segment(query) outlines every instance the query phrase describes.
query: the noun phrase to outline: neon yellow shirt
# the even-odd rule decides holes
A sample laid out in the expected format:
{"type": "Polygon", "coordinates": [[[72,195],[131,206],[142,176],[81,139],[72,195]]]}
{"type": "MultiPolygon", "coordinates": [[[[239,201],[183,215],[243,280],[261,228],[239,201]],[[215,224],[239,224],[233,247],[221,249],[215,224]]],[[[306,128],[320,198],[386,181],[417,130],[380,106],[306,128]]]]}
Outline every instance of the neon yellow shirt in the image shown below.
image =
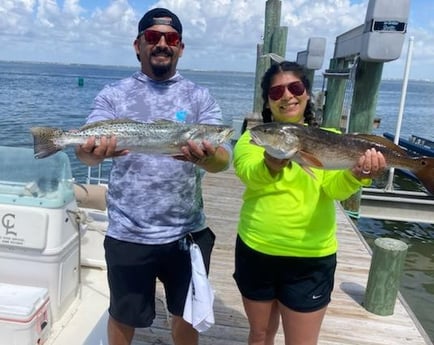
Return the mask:
{"type": "Polygon", "coordinates": [[[292,162],[291,167],[286,168],[279,174],[273,177],[266,166],[264,160],[264,149],[250,143],[250,134],[247,130],[239,139],[234,149],[234,165],[236,174],[245,185],[245,189],[238,227],[238,233],[244,243],[254,250],[270,255],[304,257],[320,257],[332,254],[337,251],[335,200],[345,200],[360,189],[361,185],[369,185],[370,179],[357,180],[349,170],[328,170],[312,169],[316,178],[312,177],[296,163],[292,162]]]}

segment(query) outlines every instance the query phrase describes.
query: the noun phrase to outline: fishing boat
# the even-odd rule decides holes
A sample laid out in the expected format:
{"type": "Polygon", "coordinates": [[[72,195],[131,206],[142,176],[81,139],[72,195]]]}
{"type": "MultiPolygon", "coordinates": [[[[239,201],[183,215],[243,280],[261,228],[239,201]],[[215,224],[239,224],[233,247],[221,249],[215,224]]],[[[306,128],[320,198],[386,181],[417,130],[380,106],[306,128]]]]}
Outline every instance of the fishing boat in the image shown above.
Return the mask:
{"type": "Polygon", "coordinates": [[[0,216],[1,220],[0,243],[0,270],[1,274],[0,287],[0,339],[8,339],[9,344],[43,344],[48,338],[52,324],[63,316],[74,301],[78,298],[80,290],[80,250],[81,228],[76,221],[79,211],[74,194],[71,172],[67,156],[62,154],[42,162],[32,159],[32,150],[23,148],[1,147],[0,152],[2,168],[0,174],[0,216]]]}
{"type": "MultiPolygon", "coordinates": [[[[407,139],[403,138],[399,138],[398,145],[407,150],[410,154],[415,155],[423,156],[434,157],[434,141],[413,134],[407,139]]],[[[386,131],[383,135],[386,138],[392,141],[396,140],[395,139],[395,135],[386,131]]]]}
{"type": "Polygon", "coordinates": [[[0,345],[61,345],[65,344],[96,345],[107,344],[106,331],[108,298],[103,243],[108,220],[105,208],[105,181],[101,176],[98,184],[76,184],[72,175],[69,158],[66,153],[61,152],[42,160],[35,160],[33,149],[23,148],[0,147],[0,160],[2,168],[0,174],[0,345]]]}

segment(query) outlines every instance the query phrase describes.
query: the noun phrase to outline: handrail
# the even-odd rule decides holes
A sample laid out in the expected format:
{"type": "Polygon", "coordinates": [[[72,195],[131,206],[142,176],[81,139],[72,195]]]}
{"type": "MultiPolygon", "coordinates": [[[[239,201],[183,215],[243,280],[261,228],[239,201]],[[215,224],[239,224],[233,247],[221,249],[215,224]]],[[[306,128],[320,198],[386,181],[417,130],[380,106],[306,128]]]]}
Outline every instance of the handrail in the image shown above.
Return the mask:
{"type": "Polygon", "coordinates": [[[91,183],[98,184],[107,184],[109,179],[107,178],[109,177],[102,177],[105,175],[104,166],[106,163],[110,163],[111,165],[112,159],[106,159],[96,167],[95,167],[96,166],[90,166],[88,167],[88,171],[86,181],[87,184],[93,184],[91,183]],[[95,177],[94,174],[95,168],[97,169],[97,173],[95,177]]]}

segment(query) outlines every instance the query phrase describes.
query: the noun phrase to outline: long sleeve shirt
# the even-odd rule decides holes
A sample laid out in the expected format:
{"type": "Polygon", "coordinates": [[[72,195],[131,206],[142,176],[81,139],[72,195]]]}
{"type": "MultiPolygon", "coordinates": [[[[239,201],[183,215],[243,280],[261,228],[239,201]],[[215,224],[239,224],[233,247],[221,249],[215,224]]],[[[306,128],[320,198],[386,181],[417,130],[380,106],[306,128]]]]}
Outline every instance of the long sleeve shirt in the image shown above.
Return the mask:
{"type": "MultiPolygon", "coordinates": [[[[189,162],[184,162],[167,157],[132,152],[125,156],[114,158],[109,180],[107,199],[109,221],[107,235],[120,240],[137,243],[150,244],[162,244],[171,242],[181,238],[187,233],[203,229],[205,225],[201,185],[204,170],[189,162]]],[[[207,89],[187,80],[178,73],[167,81],[154,81],[139,71],[131,76],[106,86],[95,98],[87,123],[103,120],[127,118],[143,122],[150,122],[162,119],[190,123],[222,124],[222,116],[220,108],[207,89]]],[[[231,144],[229,144],[223,147],[232,154],[231,144]]]]}
{"type": "Polygon", "coordinates": [[[254,250],[270,255],[304,257],[320,257],[332,254],[337,251],[335,200],[345,200],[360,189],[361,185],[368,184],[370,180],[357,180],[349,170],[328,170],[312,169],[315,178],[308,174],[301,166],[294,162],[275,176],[271,175],[264,161],[264,148],[250,144],[250,134],[247,130],[239,139],[234,149],[234,165],[236,173],[246,187],[244,194],[238,227],[238,233],[244,243],[254,250]]]}

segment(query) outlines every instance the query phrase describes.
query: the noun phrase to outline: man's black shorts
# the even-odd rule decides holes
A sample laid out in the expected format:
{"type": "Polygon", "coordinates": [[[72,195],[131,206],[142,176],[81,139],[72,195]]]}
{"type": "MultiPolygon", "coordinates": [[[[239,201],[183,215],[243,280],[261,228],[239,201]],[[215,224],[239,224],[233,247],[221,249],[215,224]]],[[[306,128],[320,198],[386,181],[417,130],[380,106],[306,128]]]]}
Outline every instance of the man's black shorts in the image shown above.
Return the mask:
{"type": "MultiPolygon", "coordinates": [[[[136,328],[143,327],[149,327],[155,317],[155,291],[157,278],[164,284],[167,306],[170,313],[182,317],[186,297],[191,277],[191,265],[190,254],[185,242],[190,236],[178,241],[162,245],[146,245],[122,241],[106,236],[104,244],[108,273],[108,280],[110,288],[110,300],[109,313],[117,321],[136,328]]],[[[211,252],[214,244],[215,236],[211,229],[207,228],[201,231],[191,234],[195,243],[200,247],[207,273],[209,269],[211,252]]]]}

